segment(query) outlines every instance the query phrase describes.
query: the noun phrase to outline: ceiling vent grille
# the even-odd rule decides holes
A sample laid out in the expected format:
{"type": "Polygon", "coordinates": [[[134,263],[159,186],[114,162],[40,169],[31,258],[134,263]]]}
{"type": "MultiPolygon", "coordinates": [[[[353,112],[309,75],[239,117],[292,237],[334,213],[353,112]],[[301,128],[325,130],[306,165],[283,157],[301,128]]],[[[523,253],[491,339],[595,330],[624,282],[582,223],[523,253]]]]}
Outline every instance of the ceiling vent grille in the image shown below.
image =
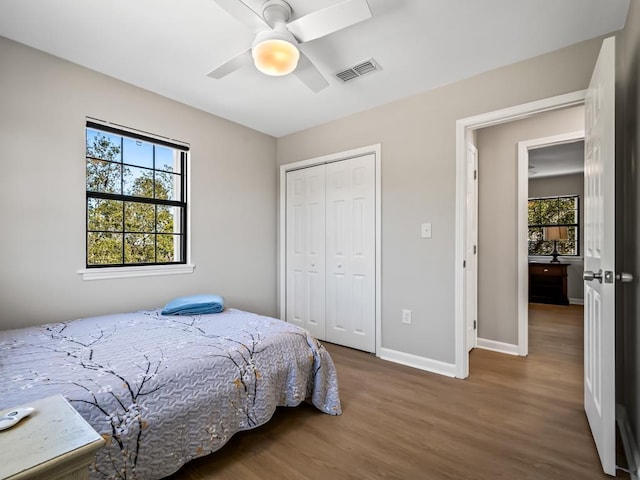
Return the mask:
{"type": "Polygon", "coordinates": [[[380,70],[380,68],[377,64],[373,59],[369,59],[354,66],[344,70],[336,74],[336,78],[337,77],[345,82],[374,71],[380,70]]]}

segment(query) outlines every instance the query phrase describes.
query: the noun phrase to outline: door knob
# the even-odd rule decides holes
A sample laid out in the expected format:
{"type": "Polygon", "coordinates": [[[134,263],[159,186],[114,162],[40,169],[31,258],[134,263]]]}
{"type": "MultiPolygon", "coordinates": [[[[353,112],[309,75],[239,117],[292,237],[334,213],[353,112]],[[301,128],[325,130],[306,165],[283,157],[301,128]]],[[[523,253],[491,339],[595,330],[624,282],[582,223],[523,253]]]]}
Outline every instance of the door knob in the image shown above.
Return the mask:
{"type": "Polygon", "coordinates": [[[583,273],[583,280],[588,281],[593,281],[594,279],[600,281],[598,282],[602,284],[603,276],[601,268],[597,273],[592,272],[594,271],[585,270],[583,273]]]}
{"type": "Polygon", "coordinates": [[[623,272],[615,275],[616,279],[616,280],[620,281],[624,283],[632,282],[634,278],[632,274],[623,272]]]}

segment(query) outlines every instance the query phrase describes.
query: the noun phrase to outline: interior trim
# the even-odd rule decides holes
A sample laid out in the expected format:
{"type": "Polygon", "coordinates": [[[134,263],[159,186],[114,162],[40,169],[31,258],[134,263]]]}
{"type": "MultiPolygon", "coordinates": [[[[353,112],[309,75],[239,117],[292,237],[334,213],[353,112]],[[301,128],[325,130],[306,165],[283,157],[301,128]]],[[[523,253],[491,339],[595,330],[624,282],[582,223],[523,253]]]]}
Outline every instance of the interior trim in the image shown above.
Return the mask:
{"type": "Polygon", "coordinates": [[[464,264],[466,248],[466,156],[468,135],[476,129],[487,127],[530,117],[540,113],[583,104],[586,96],[586,89],[574,92],[556,96],[478,115],[460,119],[456,123],[456,181],[455,224],[455,247],[454,264],[455,276],[454,285],[455,361],[457,378],[466,378],[469,374],[469,357],[466,341],[466,330],[465,307],[466,296],[464,288],[464,264]]]}

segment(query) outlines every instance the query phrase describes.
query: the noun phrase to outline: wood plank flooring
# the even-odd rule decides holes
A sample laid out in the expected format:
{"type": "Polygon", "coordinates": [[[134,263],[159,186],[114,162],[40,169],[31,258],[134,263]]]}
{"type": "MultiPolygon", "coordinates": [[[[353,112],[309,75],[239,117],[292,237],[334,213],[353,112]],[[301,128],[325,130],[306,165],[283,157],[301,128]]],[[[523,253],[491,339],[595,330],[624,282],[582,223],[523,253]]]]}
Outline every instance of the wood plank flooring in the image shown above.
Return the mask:
{"type": "MultiPolygon", "coordinates": [[[[602,472],[582,406],[582,306],[565,307],[532,305],[530,309],[530,356],[524,358],[475,349],[470,356],[470,377],[465,380],[452,379],[384,361],[365,353],[334,345],[326,344],[337,366],[344,414],[338,417],[327,416],[307,405],[279,410],[268,424],[257,429],[237,434],[219,451],[190,463],[169,478],[173,480],[336,479],[487,479],[584,480],[609,478],[602,472]]],[[[629,478],[625,473],[619,473],[619,478],[629,478]]]]}

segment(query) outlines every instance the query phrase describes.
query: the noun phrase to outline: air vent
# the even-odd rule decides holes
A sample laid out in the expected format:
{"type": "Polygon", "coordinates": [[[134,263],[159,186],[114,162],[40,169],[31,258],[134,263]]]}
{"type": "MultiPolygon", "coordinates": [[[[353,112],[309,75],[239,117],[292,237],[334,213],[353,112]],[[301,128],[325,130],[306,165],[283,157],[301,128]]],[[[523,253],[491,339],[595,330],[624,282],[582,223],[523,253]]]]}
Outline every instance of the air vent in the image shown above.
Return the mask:
{"type": "Polygon", "coordinates": [[[353,79],[358,77],[358,75],[356,71],[352,69],[348,69],[343,71],[336,74],[336,76],[345,82],[346,82],[353,79]]]}
{"type": "Polygon", "coordinates": [[[373,59],[369,59],[354,66],[344,70],[336,74],[337,77],[345,82],[374,71],[380,70],[379,66],[373,59]]]}

